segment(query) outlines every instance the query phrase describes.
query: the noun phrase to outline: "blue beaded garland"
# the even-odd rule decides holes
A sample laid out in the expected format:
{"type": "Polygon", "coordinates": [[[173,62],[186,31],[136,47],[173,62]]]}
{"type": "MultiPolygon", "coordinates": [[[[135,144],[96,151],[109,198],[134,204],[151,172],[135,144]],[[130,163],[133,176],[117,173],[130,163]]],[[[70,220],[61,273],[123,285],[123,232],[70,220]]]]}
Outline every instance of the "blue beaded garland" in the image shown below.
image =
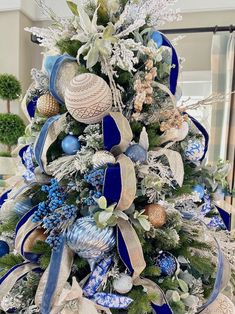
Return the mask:
{"type": "Polygon", "coordinates": [[[75,155],[78,150],[80,149],[81,145],[79,141],[76,136],[71,135],[67,135],[62,141],[61,145],[62,149],[63,150],[65,154],[70,155],[75,155]]]}
{"type": "Polygon", "coordinates": [[[10,251],[9,246],[5,241],[1,240],[0,241],[0,258],[7,254],[9,254],[10,251]]]}
{"type": "Polygon", "coordinates": [[[199,184],[197,186],[196,184],[193,188],[193,192],[196,192],[199,196],[199,197],[201,200],[204,196],[205,195],[204,186],[203,186],[199,184]]]}
{"type": "Polygon", "coordinates": [[[159,49],[162,45],[163,43],[163,38],[161,33],[157,31],[154,31],[151,36],[151,38],[156,44],[159,49]]]}
{"type": "Polygon", "coordinates": [[[162,277],[163,276],[173,276],[175,273],[178,267],[178,264],[176,259],[171,253],[167,252],[160,252],[156,260],[156,266],[160,268],[162,277]]]}
{"type": "Polygon", "coordinates": [[[129,146],[125,153],[133,162],[136,162],[145,163],[147,159],[147,152],[143,147],[138,144],[134,144],[134,145],[129,146]]]}

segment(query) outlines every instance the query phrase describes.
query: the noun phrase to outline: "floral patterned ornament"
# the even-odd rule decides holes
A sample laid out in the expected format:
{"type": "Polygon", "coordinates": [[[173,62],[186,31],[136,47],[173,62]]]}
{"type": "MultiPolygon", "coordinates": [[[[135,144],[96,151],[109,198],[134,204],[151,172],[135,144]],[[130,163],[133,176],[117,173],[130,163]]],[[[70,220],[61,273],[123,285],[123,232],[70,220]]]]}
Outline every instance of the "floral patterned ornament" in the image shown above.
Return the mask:
{"type": "Polygon", "coordinates": [[[130,298],[114,294],[99,292],[101,293],[97,292],[97,291],[101,285],[105,277],[112,262],[112,257],[108,257],[100,262],[96,267],[92,273],[87,283],[83,289],[83,294],[90,299],[93,300],[97,304],[108,308],[125,309],[134,301],[130,298]]]}
{"type": "Polygon", "coordinates": [[[33,181],[35,178],[34,170],[33,157],[33,149],[31,145],[29,145],[26,150],[23,154],[22,161],[26,169],[25,173],[23,174],[23,178],[27,181],[33,181]]]}

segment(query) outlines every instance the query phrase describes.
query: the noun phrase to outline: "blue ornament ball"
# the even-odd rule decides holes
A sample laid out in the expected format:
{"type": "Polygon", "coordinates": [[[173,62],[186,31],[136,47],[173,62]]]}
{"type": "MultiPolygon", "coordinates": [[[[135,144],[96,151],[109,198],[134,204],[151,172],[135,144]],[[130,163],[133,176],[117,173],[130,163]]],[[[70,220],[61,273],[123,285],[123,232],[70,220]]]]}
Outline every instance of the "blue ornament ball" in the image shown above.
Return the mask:
{"type": "Polygon", "coordinates": [[[193,188],[193,192],[196,192],[199,196],[199,197],[201,200],[204,196],[205,195],[204,186],[203,186],[199,184],[197,186],[196,184],[193,188]]]}
{"type": "Polygon", "coordinates": [[[5,241],[1,240],[0,241],[0,258],[6,255],[7,253],[8,255],[10,251],[9,246],[5,241]]]}
{"type": "Polygon", "coordinates": [[[28,198],[28,199],[17,200],[14,206],[14,211],[17,215],[19,217],[23,217],[26,213],[30,211],[31,208],[32,210],[32,204],[31,199],[28,198]]]}
{"type": "Polygon", "coordinates": [[[157,31],[154,31],[151,36],[151,38],[156,44],[159,49],[162,45],[163,43],[163,38],[161,33],[157,31]]]}
{"type": "Polygon", "coordinates": [[[68,155],[75,155],[78,150],[79,150],[81,146],[79,141],[76,136],[71,135],[67,135],[62,141],[61,146],[64,153],[68,155]]]}
{"type": "Polygon", "coordinates": [[[43,64],[44,68],[47,72],[50,77],[52,70],[52,69],[55,63],[60,56],[61,55],[51,55],[53,56],[49,56],[45,57],[43,64]]]}
{"type": "Polygon", "coordinates": [[[125,153],[133,162],[137,162],[144,163],[147,161],[147,152],[143,147],[138,144],[134,144],[134,145],[129,146],[125,153]]]}
{"type": "Polygon", "coordinates": [[[167,276],[172,277],[175,273],[178,267],[178,264],[176,258],[171,253],[167,252],[160,252],[156,260],[156,266],[160,268],[162,277],[163,276],[167,276]]]}
{"type": "Polygon", "coordinates": [[[202,142],[203,141],[199,139],[195,139],[193,140],[189,140],[184,148],[184,154],[186,158],[187,159],[192,162],[196,162],[195,163],[199,162],[202,158],[204,154],[204,150],[205,148],[202,142]]]}

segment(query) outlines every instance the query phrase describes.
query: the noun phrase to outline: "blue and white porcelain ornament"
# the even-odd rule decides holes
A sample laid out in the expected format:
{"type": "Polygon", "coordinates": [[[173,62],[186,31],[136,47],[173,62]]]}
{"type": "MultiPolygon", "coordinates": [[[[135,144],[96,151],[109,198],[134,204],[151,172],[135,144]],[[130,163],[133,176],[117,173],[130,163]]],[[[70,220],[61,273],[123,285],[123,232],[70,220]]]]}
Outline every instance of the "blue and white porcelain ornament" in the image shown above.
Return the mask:
{"type": "Polygon", "coordinates": [[[81,257],[87,259],[92,269],[94,268],[95,263],[101,259],[105,254],[111,251],[114,247],[116,242],[116,238],[114,230],[112,227],[107,227],[102,229],[97,227],[95,220],[91,217],[84,217],[76,220],[68,229],[66,237],[67,237],[67,243],[69,247],[81,257]]]}
{"type": "Polygon", "coordinates": [[[131,291],[133,286],[133,282],[132,277],[124,273],[121,273],[118,278],[114,279],[113,283],[113,287],[115,290],[116,291],[121,294],[125,294],[131,291]]]}
{"type": "Polygon", "coordinates": [[[147,152],[142,146],[138,144],[134,144],[134,145],[129,146],[126,151],[125,154],[127,156],[134,162],[138,162],[142,164],[146,162],[147,160],[147,152]]]}
{"type": "Polygon", "coordinates": [[[30,198],[21,198],[23,199],[16,200],[14,207],[14,211],[17,215],[19,217],[23,217],[26,213],[30,211],[31,208],[32,210],[32,203],[30,198]]]}
{"type": "Polygon", "coordinates": [[[163,276],[167,276],[172,277],[176,272],[178,268],[178,263],[176,258],[175,257],[175,256],[168,252],[167,252],[164,251],[159,253],[156,259],[156,266],[160,268],[162,277],[163,276]]]}
{"type": "Polygon", "coordinates": [[[200,139],[189,139],[184,148],[184,154],[187,160],[188,160],[195,163],[199,162],[202,158],[204,154],[204,150],[205,148],[202,140],[200,139]]]}
{"type": "Polygon", "coordinates": [[[7,244],[8,243],[2,240],[0,240],[0,258],[8,254],[9,254],[10,250],[9,245],[7,244]]]}
{"type": "Polygon", "coordinates": [[[78,138],[72,135],[67,135],[62,141],[61,146],[64,153],[68,155],[75,155],[78,150],[80,150],[81,146],[80,142],[79,142],[78,138]]]}
{"type": "Polygon", "coordinates": [[[205,194],[204,186],[199,184],[195,185],[193,188],[193,192],[196,192],[201,200],[204,196],[205,194]]]}
{"type": "Polygon", "coordinates": [[[151,35],[151,39],[155,42],[158,48],[160,48],[162,46],[163,42],[163,38],[161,33],[157,31],[154,31],[151,35]]]}

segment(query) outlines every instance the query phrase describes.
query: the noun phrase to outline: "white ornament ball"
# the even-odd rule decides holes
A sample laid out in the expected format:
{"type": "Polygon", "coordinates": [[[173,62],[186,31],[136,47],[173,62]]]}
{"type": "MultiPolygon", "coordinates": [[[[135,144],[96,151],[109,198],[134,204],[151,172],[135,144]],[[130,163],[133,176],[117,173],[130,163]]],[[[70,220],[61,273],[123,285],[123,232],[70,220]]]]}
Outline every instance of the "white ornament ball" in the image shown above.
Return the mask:
{"type": "Polygon", "coordinates": [[[203,143],[202,140],[198,139],[193,139],[195,140],[189,140],[185,147],[184,148],[184,154],[187,159],[193,162],[196,162],[200,161],[204,154],[204,148],[205,148],[203,143]]]}
{"type": "Polygon", "coordinates": [[[100,122],[105,115],[109,112],[112,106],[112,95],[111,90],[107,83],[100,77],[96,75],[89,73],[85,73],[77,76],[72,79],[69,84],[66,90],[65,95],[65,103],[67,108],[69,112],[73,117],[77,121],[88,124],[96,123],[100,122]]]}
{"type": "Polygon", "coordinates": [[[113,154],[108,151],[98,151],[93,155],[92,159],[92,163],[94,167],[95,168],[99,168],[109,163],[114,164],[116,161],[115,156],[114,158],[113,154]]]}
{"type": "Polygon", "coordinates": [[[79,67],[77,63],[78,62],[74,62],[68,61],[63,63],[58,71],[56,81],[56,90],[61,99],[64,100],[65,93],[66,89],[69,84],[70,81],[77,75],[79,71],[79,67]]]}
{"type": "Polygon", "coordinates": [[[120,274],[119,278],[115,279],[114,279],[113,283],[113,287],[117,292],[121,294],[125,294],[132,290],[133,284],[132,277],[129,276],[129,275],[122,273],[124,274],[120,274]]]}
{"type": "Polygon", "coordinates": [[[215,301],[211,304],[204,310],[200,313],[203,314],[235,314],[235,307],[231,300],[226,296],[222,294],[220,294],[215,301]]]}

